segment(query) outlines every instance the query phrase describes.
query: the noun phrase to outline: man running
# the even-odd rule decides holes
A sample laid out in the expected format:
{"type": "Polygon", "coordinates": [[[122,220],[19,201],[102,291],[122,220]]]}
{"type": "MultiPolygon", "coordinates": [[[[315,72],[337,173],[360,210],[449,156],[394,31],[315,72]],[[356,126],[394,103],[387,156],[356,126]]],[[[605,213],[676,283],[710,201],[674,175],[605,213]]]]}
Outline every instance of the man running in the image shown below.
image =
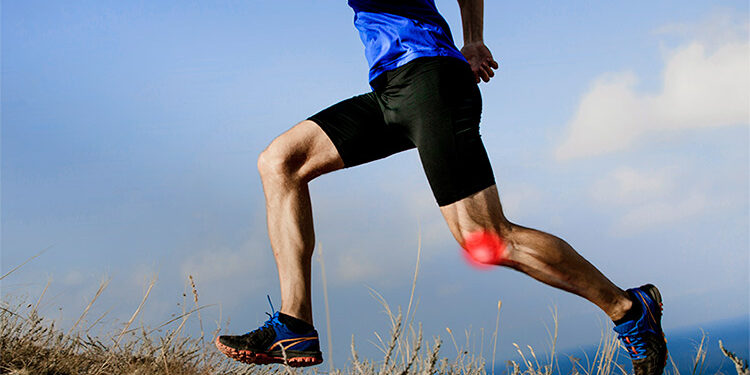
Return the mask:
{"type": "Polygon", "coordinates": [[[282,307],[263,326],[242,336],[218,336],[216,345],[226,356],[248,363],[287,363],[292,366],[307,366],[322,363],[318,334],[313,325],[311,302],[311,260],[315,241],[308,183],[320,175],[380,159],[416,147],[432,191],[452,234],[467,253],[481,263],[511,267],[547,284],[581,296],[601,308],[615,323],[615,330],[632,358],[635,374],[660,375],[666,363],[667,349],[661,326],[661,298],[658,289],[650,284],[624,291],[615,285],[563,240],[552,235],[512,223],[504,216],[490,163],[479,134],[481,99],[478,82],[489,82],[498,66],[483,40],[483,0],[459,0],[465,46],[459,51],[455,46],[447,23],[438,12],[433,0],[348,0],[355,13],[354,23],[360,34],[370,68],[369,78],[372,91],[343,101],[319,112],[276,138],[260,155],[258,165],[265,193],[269,237],[279,273],[282,307]]]}

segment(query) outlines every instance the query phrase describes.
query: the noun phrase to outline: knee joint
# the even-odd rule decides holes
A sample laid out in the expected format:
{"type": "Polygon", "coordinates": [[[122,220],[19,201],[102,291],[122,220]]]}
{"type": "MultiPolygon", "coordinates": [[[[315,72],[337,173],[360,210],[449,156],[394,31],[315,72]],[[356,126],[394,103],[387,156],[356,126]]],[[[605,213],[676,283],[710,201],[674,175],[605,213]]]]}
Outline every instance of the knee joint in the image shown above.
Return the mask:
{"type": "Polygon", "coordinates": [[[506,239],[494,231],[490,230],[480,230],[469,233],[465,236],[461,245],[471,262],[481,265],[505,265],[509,260],[509,253],[511,248],[506,239]]]}
{"type": "Polygon", "coordinates": [[[299,158],[295,158],[295,154],[280,149],[272,143],[259,155],[257,166],[260,174],[263,179],[274,178],[280,178],[289,179],[297,177],[296,175],[300,168],[299,158]]]}

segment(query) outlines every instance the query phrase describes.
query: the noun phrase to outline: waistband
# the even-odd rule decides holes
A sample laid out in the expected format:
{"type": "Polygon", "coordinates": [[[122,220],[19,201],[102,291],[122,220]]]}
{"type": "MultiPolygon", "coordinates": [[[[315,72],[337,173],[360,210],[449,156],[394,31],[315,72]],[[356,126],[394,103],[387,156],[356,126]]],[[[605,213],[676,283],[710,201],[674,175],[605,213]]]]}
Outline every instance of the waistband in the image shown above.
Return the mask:
{"type": "Polygon", "coordinates": [[[380,91],[386,87],[397,82],[402,82],[410,76],[421,72],[428,71],[435,69],[455,69],[461,74],[470,73],[473,82],[473,74],[468,63],[464,60],[449,56],[430,56],[428,57],[419,57],[395,69],[383,72],[370,82],[371,87],[376,91],[380,91]]]}

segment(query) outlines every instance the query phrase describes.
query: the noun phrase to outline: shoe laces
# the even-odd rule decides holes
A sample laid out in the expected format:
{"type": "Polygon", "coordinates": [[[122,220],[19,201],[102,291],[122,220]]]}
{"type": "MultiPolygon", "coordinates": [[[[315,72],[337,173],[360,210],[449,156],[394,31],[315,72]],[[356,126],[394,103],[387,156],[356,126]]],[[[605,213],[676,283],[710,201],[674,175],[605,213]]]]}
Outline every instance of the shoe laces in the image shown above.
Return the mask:
{"type": "Polygon", "coordinates": [[[269,295],[267,295],[268,302],[271,308],[271,313],[265,312],[265,313],[269,318],[262,326],[256,329],[245,334],[246,336],[251,335],[257,332],[265,330],[269,328],[273,329],[273,327],[281,324],[278,320],[278,312],[274,308],[271,300],[269,295]]]}
{"type": "Polygon", "coordinates": [[[619,334],[619,339],[625,344],[626,348],[632,359],[642,359],[647,357],[647,353],[648,343],[646,339],[646,335],[644,333],[637,330],[632,330],[629,332],[619,334]]]}

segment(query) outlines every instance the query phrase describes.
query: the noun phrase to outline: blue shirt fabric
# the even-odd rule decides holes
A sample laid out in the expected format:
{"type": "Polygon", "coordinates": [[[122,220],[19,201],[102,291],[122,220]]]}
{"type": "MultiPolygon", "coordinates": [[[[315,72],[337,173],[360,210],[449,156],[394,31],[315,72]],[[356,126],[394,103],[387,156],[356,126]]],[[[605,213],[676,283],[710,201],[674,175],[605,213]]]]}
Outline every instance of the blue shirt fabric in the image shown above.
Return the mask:
{"type": "Polygon", "coordinates": [[[369,76],[370,83],[383,72],[397,68],[419,57],[450,56],[466,61],[454,43],[448,24],[438,12],[433,0],[348,0],[355,13],[354,23],[365,46],[365,54],[370,67],[369,76]]]}

